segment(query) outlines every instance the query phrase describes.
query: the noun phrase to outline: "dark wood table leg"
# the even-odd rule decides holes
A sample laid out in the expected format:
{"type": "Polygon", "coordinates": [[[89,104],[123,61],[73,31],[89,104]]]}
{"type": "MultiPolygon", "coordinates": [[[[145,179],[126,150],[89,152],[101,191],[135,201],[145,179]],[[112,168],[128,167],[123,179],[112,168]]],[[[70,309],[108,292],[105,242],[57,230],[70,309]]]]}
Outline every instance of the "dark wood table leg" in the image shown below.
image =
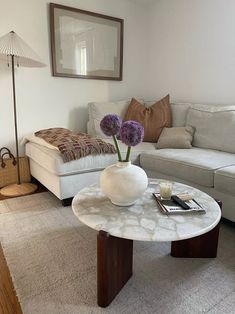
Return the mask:
{"type": "Polygon", "coordinates": [[[219,228],[220,224],[219,223],[216,227],[207,233],[203,234],[203,235],[188,239],[184,240],[177,241],[173,241],[171,244],[171,256],[176,257],[202,258],[214,258],[217,256],[217,252],[219,232],[219,228]]]}
{"type": "Polygon", "coordinates": [[[97,283],[98,305],[102,307],[108,306],[126,283],[132,275],[133,255],[133,241],[131,240],[115,237],[104,231],[99,231],[97,238],[97,283]]]}
{"type": "MultiPolygon", "coordinates": [[[[219,236],[220,223],[218,223],[218,224],[215,228],[208,232],[202,235],[192,238],[184,240],[177,241],[173,241],[171,244],[171,256],[175,257],[179,257],[200,258],[215,258],[217,255],[218,240],[219,236]]],[[[222,205],[221,201],[217,201],[217,202],[222,209],[222,205]]]]}

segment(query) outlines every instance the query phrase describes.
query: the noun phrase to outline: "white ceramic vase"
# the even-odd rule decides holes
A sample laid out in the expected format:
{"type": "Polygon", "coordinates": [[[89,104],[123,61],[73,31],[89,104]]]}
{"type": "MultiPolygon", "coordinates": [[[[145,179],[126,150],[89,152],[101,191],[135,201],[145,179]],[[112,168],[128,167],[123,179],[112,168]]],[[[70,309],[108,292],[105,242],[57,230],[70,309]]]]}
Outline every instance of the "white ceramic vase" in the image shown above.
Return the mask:
{"type": "Polygon", "coordinates": [[[147,176],[144,170],[136,165],[132,165],[130,161],[128,162],[118,162],[115,164],[108,167],[102,171],[100,179],[100,184],[102,192],[110,199],[113,204],[120,206],[129,206],[133,204],[139,198],[140,198],[147,188],[148,182],[147,176]]]}

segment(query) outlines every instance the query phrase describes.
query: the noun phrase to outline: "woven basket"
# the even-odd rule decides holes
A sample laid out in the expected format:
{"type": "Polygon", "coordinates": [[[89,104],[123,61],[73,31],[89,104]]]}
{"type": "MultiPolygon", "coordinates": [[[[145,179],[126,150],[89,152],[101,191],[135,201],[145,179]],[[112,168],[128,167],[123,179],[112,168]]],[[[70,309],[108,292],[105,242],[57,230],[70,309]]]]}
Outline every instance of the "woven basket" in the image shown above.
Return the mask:
{"type": "MultiPolygon", "coordinates": [[[[12,184],[17,183],[17,167],[13,165],[12,160],[12,159],[5,158],[4,161],[6,165],[3,169],[0,165],[0,188],[12,184]]],[[[29,162],[27,157],[20,157],[19,160],[20,172],[21,182],[28,183],[31,179],[29,167],[29,162]]]]}

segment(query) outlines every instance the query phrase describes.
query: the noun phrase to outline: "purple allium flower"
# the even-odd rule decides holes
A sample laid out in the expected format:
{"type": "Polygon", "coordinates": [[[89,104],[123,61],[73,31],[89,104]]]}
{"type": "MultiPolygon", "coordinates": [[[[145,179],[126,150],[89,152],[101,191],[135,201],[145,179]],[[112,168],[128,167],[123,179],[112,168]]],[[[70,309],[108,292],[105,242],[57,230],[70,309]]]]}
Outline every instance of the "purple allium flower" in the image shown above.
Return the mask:
{"type": "Polygon", "coordinates": [[[114,114],[108,114],[101,120],[100,125],[102,132],[107,136],[113,136],[118,134],[120,130],[122,124],[122,120],[118,115],[114,114]]]}
{"type": "Polygon", "coordinates": [[[135,146],[141,142],[143,141],[144,133],[144,127],[139,123],[135,121],[130,120],[123,123],[120,130],[120,137],[121,141],[127,145],[128,147],[135,146]]]}

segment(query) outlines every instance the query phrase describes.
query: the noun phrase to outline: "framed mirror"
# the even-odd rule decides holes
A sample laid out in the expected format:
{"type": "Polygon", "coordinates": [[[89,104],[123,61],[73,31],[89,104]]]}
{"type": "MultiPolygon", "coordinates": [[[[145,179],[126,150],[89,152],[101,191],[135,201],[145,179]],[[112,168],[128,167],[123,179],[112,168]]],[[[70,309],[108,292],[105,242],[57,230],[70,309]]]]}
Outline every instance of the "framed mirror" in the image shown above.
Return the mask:
{"type": "Polygon", "coordinates": [[[54,76],[91,79],[114,80],[122,80],[123,50],[123,20],[121,19],[100,14],[60,5],[56,4],[50,3],[50,24],[51,42],[52,64],[52,72],[54,76]]]}

